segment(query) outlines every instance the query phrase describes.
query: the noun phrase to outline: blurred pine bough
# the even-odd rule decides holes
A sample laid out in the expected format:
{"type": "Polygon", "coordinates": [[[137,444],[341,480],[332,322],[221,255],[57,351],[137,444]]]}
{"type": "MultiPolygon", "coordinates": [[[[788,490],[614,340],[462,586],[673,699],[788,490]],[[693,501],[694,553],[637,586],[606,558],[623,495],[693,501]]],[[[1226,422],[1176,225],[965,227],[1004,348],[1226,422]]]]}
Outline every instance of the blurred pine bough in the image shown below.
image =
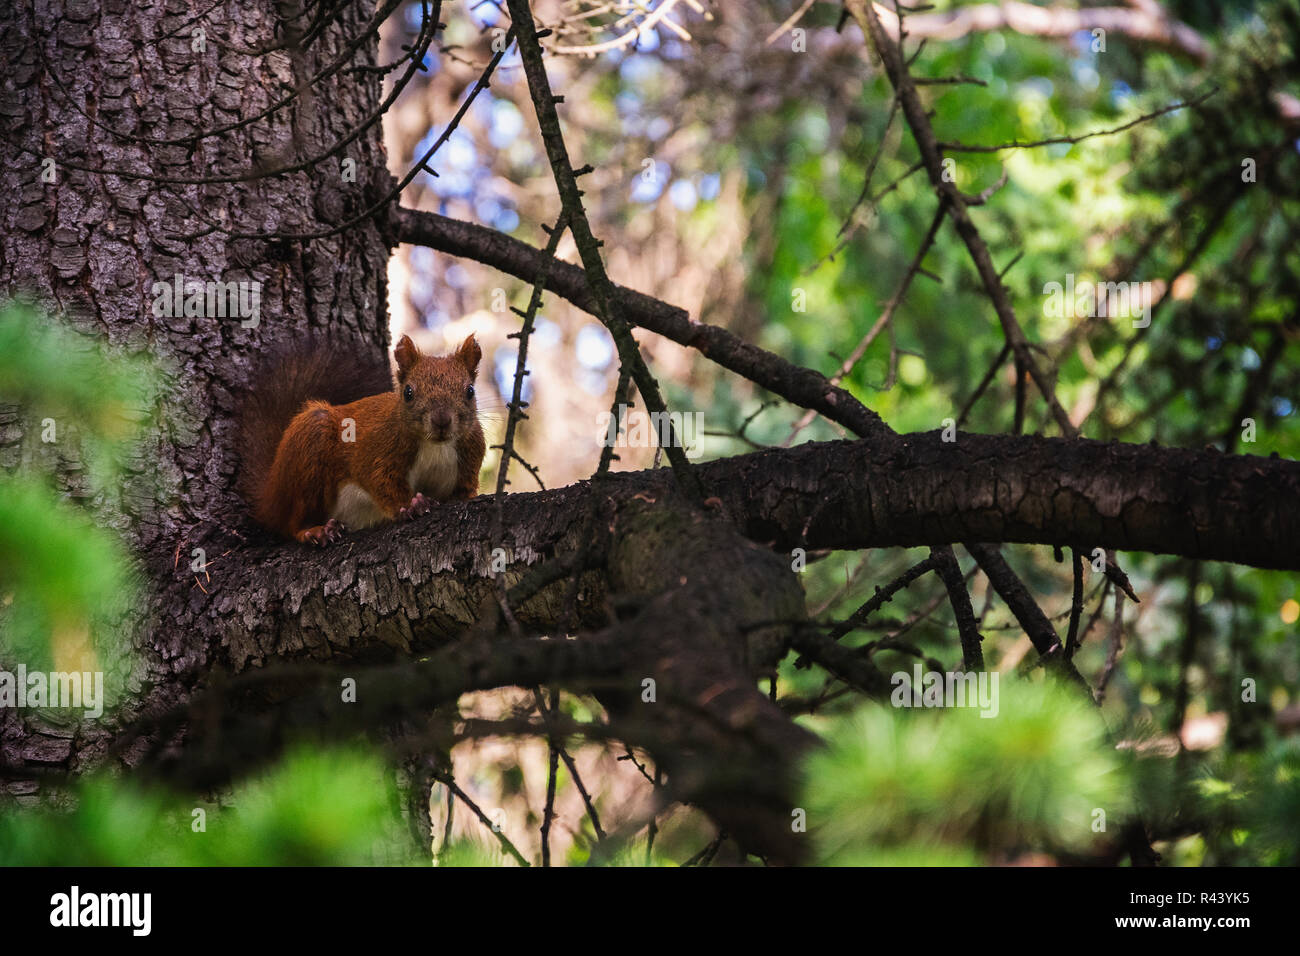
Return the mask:
{"type": "Polygon", "coordinates": [[[339,865],[395,865],[417,863],[413,844],[396,811],[397,800],[393,778],[381,757],[358,748],[318,749],[292,751],[274,768],[236,787],[217,804],[105,777],[80,782],[75,809],[68,813],[46,810],[0,815],[0,858],[6,865],[179,866],[339,865]]]}
{"type": "Polygon", "coordinates": [[[1182,775],[1174,758],[1144,755],[1142,745],[1118,747],[1101,714],[1080,692],[1039,675],[1038,681],[1004,676],[997,717],[985,719],[978,708],[901,710],[870,703],[816,728],[830,745],[810,758],[805,768],[803,804],[818,864],[938,866],[1087,861],[1106,857],[1125,824],[1136,815],[1156,834],[1166,865],[1295,865],[1300,862],[1300,738],[1281,739],[1256,754],[1222,752],[1191,775],[1182,775]],[[1213,823],[1179,840],[1179,822],[1213,823]]]}
{"type": "Polygon", "coordinates": [[[97,513],[97,504],[120,491],[124,463],[148,422],[161,377],[155,362],[142,358],[110,355],[102,345],[65,327],[30,305],[11,300],[0,307],[0,426],[8,437],[21,434],[21,441],[4,445],[0,474],[0,666],[12,671],[20,662],[29,670],[105,670],[126,652],[114,624],[134,602],[138,585],[127,549],[97,513]]]}

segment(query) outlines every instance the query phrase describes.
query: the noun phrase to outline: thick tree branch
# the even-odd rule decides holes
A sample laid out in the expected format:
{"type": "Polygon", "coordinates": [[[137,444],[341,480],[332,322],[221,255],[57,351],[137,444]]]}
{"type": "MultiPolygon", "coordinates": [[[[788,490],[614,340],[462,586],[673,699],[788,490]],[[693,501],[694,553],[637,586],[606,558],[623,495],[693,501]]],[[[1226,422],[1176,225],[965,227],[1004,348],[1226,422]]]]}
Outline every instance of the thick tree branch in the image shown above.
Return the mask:
{"type": "MultiPolygon", "coordinates": [[[[853,549],[989,541],[1111,548],[1300,570],[1300,513],[1291,504],[1300,497],[1300,464],[1286,460],[1092,441],[962,434],[953,443],[932,432],[908,436],[887,450],[866,441],[815,443],[736,456],[697,466],[704,487],[747,538],[783,552],[795,547],[853,549]]],[[[188,606],[193,665],[206,645],[235,671],[274,658],[365,658],[386,647],[399,652],[439,647],[474,621],[491,588],[496,506],[488,500],[442,504],[428,516],[404,525],[351,535],[340,546],[318,553],[290,546],[248,550],[213,571],[207,595],[178,572],[178,599],[188,606]],[[230,613],[243,623],[240,632],[230,632],[230,613]]],[[[577,553],[593,486],[586,481],[566,488],[505,496],[501,507],[512,580],[522,578],[532,565],[577,553]]],[[[662,470],[608,475],[601,487],[597,528],[606,528],[636,496],[659,499],[669,492],[672,479],[662,470]]],[[[524,625],[542,630],[560,620],[563,580],[556,580],[517,608],[524,625]]],[[[602,573],[586,571],[580,626],[602,626],[608,582],[602,573]]],[[[595,563],[606,561],[603,538],[588,544],[595,563]]]]}
{"type": "Polygon", "coordinates": [[[156,721],[141,725],[156,749],[168,747],[182,726],[193,736],[167,772],[193,786],[210,786],[273,756],[284,744],[305,734],[335,736],[383,726],[456,699],[462,692],[506,685],[568,682],[596,694],[632,744],[648,745],[668,775],[672,797],[697,804],[756,853],[793,863],[809,850],[789,826],[798,758],[817,742],[755,688],[755,676],[770,672],[787,648],[790,633],[806,621],[801,589],[786,560],[744,539],[726,520],[684,506],[684,494],[659,470],[659,493],[626,499],[608,523],[607,564],[610,588],[620,597],[619,620],[579,640],[495,639],[485,634],[449,644],[422,661],[358,670],[355,702],[341,702],[338,679],[344,672],[258,670],[156,721]],[[282,692],[311,675],[310,692],[299,692],[268,713],[250,705],[261,693],[282,692]],[[723,565],[735,572],[721,578],[714,572],[723,565]],[[718,763],[719,753],[734,755],[734,761],[718,763]]]}

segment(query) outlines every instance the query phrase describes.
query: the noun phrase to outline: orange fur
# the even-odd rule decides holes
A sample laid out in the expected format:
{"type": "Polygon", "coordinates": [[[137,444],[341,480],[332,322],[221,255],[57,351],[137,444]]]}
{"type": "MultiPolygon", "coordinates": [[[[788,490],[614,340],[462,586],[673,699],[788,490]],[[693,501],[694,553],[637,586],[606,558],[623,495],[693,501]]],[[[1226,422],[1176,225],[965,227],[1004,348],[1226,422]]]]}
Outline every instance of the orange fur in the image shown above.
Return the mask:
{"type": "Polygon", "coordinates": [[[429,500],[467,499],[477,495],[479,471],[486,448],[472,388],[482,353],[473,335],[448,356],[424,356],[405,335],[394,350],[399,370],[395,389],[344,404],[308,400],[284,430],[264,479],[251,495],[255,519],[268,528],[304,543],[326,544],[335,539],[347,515],[361,516],[362,526],[423,513],[429,500]]]}

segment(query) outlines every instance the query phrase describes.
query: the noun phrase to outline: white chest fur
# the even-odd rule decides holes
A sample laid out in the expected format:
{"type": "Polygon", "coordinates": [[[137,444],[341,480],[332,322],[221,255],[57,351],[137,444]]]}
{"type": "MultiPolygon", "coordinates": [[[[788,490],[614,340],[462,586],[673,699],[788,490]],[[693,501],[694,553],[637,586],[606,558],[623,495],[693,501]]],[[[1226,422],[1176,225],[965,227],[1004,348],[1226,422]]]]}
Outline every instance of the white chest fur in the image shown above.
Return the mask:
{"type": "Polygon", "coordinates": [[[458,452],[454,442],[433,443],[422,442],[415,461],[408,473],[408,481],[413,491],[422,493],[437,500],[446,500],[455,488],[459,467],[458,452]]]}
{"type": "MultiPolygon", "coordinates": [[[[422,442],[415,461],[406,476],[413,492],[420,492],[434,500],[446,500],[455,488],[459,465],[457,449],[453,442],[436,443],[422,442]]],[[[349,481],[339,489],[336,504],[331,516],[349,528],[359,530],[383,523],[388,519],[369,493],[358,484],[349,481]]]]}
{"type": "Polygon", "coordinates": [[[343,523],[345,527],[356,530],[368,528],[386,521],[387,517],[377,505],[371,495],[358,484],[350,482],[343,485],[339,490],[336,503],[330,516],[343,523]]]}

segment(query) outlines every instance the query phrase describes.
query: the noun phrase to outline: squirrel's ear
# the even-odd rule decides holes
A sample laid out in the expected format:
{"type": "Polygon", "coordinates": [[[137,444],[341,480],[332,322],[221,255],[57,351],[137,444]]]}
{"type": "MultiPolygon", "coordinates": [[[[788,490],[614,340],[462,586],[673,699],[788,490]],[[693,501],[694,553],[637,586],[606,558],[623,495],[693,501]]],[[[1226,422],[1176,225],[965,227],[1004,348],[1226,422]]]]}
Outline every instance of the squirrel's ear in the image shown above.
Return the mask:
{"type": "Polygon", "coordinates": [[[408,335],[403,335],[394,349],[394,354],[398,368],[398,380],[402,381],[421,357],[421,353],[412,340],[408,335]]]}
{"type": "Polygon", "coordinates": [[[482,354],[481,349],[474,335],[470,334],[462,343],[455,354],[472,376],[476,375],[482,354]]]}

